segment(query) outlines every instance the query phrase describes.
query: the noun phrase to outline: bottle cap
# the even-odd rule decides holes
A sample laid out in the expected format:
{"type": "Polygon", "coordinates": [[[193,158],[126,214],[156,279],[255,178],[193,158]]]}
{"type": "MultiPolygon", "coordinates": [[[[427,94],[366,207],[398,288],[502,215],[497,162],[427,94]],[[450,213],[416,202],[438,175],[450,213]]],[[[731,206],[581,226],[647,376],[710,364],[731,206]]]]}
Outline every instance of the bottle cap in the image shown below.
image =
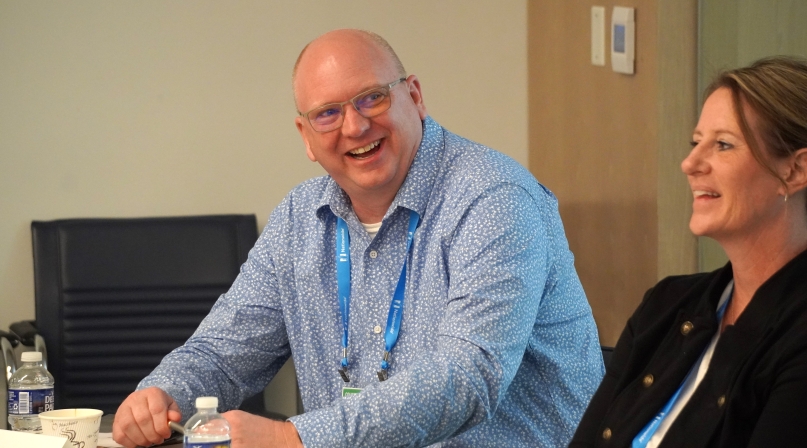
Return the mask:
{"type": "Polygon", "coordinates": [[[29,351],[27,352],[23,352],[21,355],[21,361],[24,362],[41,362],[42,360],[42,353],[37,351],[29,351]]]}
{"type": "Polygon", "coordinates": [[[197,409],[206,408],[218,408],[218,397],[197,397],[195,404],[197,409]]]}

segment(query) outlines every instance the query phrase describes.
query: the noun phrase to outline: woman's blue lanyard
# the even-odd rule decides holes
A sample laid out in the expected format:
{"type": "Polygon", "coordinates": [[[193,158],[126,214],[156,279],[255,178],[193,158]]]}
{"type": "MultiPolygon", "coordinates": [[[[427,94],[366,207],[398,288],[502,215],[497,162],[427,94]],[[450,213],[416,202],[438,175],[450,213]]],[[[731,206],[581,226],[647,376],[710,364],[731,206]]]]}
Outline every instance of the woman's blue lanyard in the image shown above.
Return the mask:
{"type": "MultiPolygon", "coordinates": [[[[342,322],[343,333],[342,338],[343,356],[341,362],[341,366],[338,370],[343,380],[349,383],[348,368],[348,335],[351,287],[350,241],[347,225],[342,218],[337,217],[336,244],[336,255],[338,296],[342,322]]],[[[419,215],[411,209],[407,236],[406,257],[390,306],[385,333],[385,351],[380,365],[381,370],[377,372],[380,381],[386,380],[389,366],[389,355],[397,341],[402,319],[402,312],[404,300],[408,255],[419,220],[419,215]]]]}
{"type": "MultiPolygon", "coordinates": [[[[645,448],[660,425],[677,401],[685,385],[692,374],[696,371],[700,364],[703,357],[703,353],[697,362],[693,365],[677,390],[654,418],[644,428],[634,439],[632,443],[632,448],[645,448]]],[[[724,315],[727,306],[731,299],[731,295],[718,309],[717,314],[718,328],[724,315]]],[[[708,346],[704,351],[708,350],[708,346]]]]}

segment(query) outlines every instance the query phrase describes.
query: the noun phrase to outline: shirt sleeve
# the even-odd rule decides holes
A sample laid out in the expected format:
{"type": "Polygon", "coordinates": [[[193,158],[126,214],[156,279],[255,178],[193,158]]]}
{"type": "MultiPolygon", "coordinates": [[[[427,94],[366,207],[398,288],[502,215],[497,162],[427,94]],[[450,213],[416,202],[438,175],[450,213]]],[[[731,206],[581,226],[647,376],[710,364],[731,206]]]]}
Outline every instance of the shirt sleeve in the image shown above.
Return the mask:
{"type": "Polygon", "coordinates": [[[188,341],[167,355],[156,369],[138,385],[138,389],[155,386],[167,392],[179,404],[184,420],[195,412],[193,402],[199,396],[219,396],[219,412],[237,408],[243,400],[261,391],[288,359],[290,352],[282,311],[279,304],[276,279],[269,249],[274,219],[278,213],[274,213],[228,292],[222,295],[188,341]]]}
{"type": "Polygon", "coordinates": [[[332,405],[291,418],[306,447],[402,446],[424,446],[454,436],[492,417],[518,370],[534,325],[548,273],[549,222],[544,215],[551,205],[539,202],[547,198],[534,198],[521,187],[502,183],[475,198],[466,209],[446,250],[450,282],[446,308],[441,321],[436,323],[440,329],[436,349],[422,352],[402,370],[398,371],[385,382],[365,388],[360,394],[335,401],[332,405]]]}

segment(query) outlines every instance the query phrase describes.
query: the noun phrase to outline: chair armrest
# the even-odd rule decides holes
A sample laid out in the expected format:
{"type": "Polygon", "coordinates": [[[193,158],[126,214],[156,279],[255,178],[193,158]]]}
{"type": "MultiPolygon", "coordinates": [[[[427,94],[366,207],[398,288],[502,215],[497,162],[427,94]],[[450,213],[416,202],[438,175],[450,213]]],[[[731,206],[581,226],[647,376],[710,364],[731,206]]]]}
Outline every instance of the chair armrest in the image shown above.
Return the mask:
{"type": "Polygon", "coordinates": [[[42,360],[43,366],[47,371],[48,365],[47,349],[44,338],[39,334],[34,334],[34,347],[35,351],[42,353],[42,360]]]}
{"type": "Polygon", "coordinates": [[[7,412],[7,408],[4,404],[8,402],[8,380],[16,368],[13,349],[8,339],[4,336],[0,336],[0,347],[2,347],[2,357],[0,357],[0,368],[2,368],[2,374],[0,374],[0,403],[3,404],[0,408],[0,429],[8,429],[7,412]]]}
{"type": "Polygon", "coordinates": [[[34,346],[34,338],[38,331],[35,325],[35,321],[29,320],[12,323],[9,327],[10,330],[19,340],[23,345],[34,346]]]}
{"type": "Polygon", "coordinates": [[[47,350],[44,338],[39,334],[34,322],[36,321],[28,320],[12,323],[9,327],[12,333],[23,345],[34,348],[34,350],[42,353],[43,368],[48,369],[47,350]]]}
{"type": "MultiPolygon", "coordinates": [[[[7,386],[7,383],[11,376],[16,370],[16,361],[12,343],[7,339],[6,335],[0,335],[0,349],[2,352],[2,357],[0,358],[2,370],[3,386],[7,386]]],[[[7,391],[7,387],[2,388],[7,391]]],[[[5,401],[0,401],[0,403],[5,403],[5,401]]]]}

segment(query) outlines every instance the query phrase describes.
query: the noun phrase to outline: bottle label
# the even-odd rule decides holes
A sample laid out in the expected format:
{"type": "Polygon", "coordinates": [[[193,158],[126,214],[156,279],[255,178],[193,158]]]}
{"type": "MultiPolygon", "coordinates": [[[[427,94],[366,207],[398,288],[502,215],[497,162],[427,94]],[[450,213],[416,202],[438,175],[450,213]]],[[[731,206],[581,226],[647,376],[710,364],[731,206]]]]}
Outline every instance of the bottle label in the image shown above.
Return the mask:
{"type": "Polygon", "coordinates": [[[230,441],[206,442],[190,442],[185,439],[184,446],[186,448],[230,448],[231,446],[230,441]]]}
{"type": "Polygon", "coordinates": [[[46,389],[29,389],[25,390],[9,389],[8,394],[8,415],[33,415],[48,411],[54,410],[54,388],[48,388],[46,389]]]}

